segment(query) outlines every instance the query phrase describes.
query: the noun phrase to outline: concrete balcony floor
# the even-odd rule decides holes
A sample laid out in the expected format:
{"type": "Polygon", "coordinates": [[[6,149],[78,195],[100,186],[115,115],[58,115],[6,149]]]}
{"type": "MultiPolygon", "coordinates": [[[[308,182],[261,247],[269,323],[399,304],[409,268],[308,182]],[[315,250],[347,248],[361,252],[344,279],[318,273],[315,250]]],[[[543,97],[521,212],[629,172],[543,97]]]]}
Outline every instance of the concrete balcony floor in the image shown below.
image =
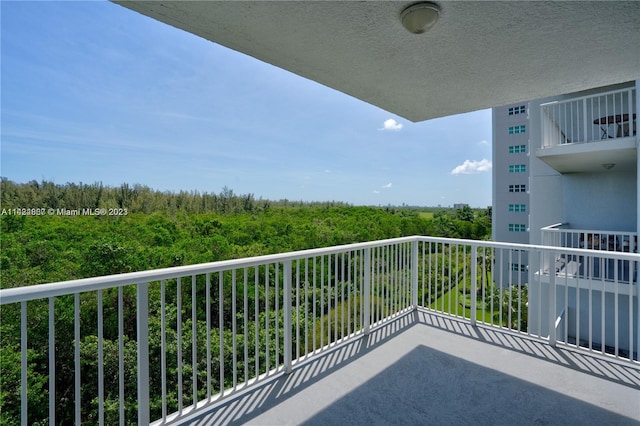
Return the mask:
{"type": "Polygon", "coordinates": [[[640,424],[640,366],[605,359],[577,350],[551,347],[542,342],[484,327],[474,327],[465,322],[417,310],[393,320],[371,332],[298,364],[290,375],[279,375],[188,418],[185,422],[199,425],[222,424],[284,425],[289,424],[322,425],[415,425],[419,424],[492,425],[611,425],[640,424]]]}

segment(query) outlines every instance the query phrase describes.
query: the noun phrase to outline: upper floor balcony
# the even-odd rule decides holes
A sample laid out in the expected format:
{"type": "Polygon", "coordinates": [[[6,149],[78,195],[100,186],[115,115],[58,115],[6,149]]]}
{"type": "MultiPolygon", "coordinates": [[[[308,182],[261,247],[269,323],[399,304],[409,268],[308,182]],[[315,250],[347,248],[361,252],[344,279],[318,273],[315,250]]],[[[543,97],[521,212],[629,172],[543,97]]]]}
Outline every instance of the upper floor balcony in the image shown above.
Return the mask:
{"type": "MultiPolygon", "coordinates": [[[[2,424],[95,424],[246,423],[274,424],[307,422],[312,424],[351,423],[462,423],[480,420],[484,423],[561,422],[616,424],[635,423],[640,417],[637,395],[640,387],[638,300],[637,283],[614,281],[614,306],[572,307],[570,299],[555,296],[572,291],[563,279],[549,280],[537,273],[548,260],[563,255],[592,259],[603,256],[637,265],[640,255],[624,251],[600,252],[584,249],[424,237],[409,237],[350,245],[0,290],[3,394],[2,424]],[[527,258],[530,282],[505,282],[503,262],[516,264],[527,258]],[[575,334],[572,324],[586,316],[592,325],[575,334]],[[506,394],[517,404],[503,403],[506,394]],[[546,295],[544,286],[556,289],[546,295]]],[[[585,300],[597,300],[601,290],[584,282],[585,300]]]]}
{"type": "MultiPolygon", "coordinates": [[[[543,265],[541,270],[547,274],[550,270],[555,270],[557,274],[572,280],[579,278],[590,280],[595,280],[597,286],[615,288],[615,286],[609,286],[610,283],[628,283],[637,281],[637,265],[632,262],[627,262],[605,255],[588,257],[560,253],[555,258],[551,258],[543,265]]],[[[541,228],[543,245],[558,247],[588,249],[603,252],[614,252],[637,253],[638,248],[637,232],[575,229],[567,223],[560,223],[541,228]]]]}
{"type": "Polygon", "coordinates": [[[536,155],[560,173],[602,171],[615,165],[616,170],[636,169],[637,112],[636,91],[634,87],[591,95],[545,103],[540,106],[541,128],[541,146],[536,151],[536,155]]]}

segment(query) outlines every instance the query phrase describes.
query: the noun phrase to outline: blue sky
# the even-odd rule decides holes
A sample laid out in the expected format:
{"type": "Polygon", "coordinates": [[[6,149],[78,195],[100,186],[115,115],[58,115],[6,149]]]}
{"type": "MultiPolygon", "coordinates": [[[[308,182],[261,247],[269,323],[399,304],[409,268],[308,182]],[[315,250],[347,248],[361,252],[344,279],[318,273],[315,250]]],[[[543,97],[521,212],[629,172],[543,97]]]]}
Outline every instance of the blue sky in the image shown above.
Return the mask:
{"type": "Polygon", "coordinates": [[[225,185],[240,194],[253,193],[256,197],[311,201],[342,201],[357,205],[397,205],[448,206],[458,202],[481,208],[491,204],[491,110],[413,123],[347,95],[161,23],[109,2],[1,2],[1,176],[17,182],[46,179],[58,183],[99,182],[112,186],[139,183],[162,191],[194,190],[219,193],[225,185]]]}

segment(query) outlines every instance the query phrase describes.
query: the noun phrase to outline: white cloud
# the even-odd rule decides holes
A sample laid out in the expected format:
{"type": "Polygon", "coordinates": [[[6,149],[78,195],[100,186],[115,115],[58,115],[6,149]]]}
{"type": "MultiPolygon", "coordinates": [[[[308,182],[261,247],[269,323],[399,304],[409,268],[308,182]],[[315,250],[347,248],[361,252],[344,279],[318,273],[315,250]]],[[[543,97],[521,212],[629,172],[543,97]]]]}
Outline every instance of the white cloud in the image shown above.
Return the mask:
{"type": "Polygon", "coordinates": [[[402,129],[403,125],[403,124],[397,122],[393,119],[388,119],[383,123],[383,127],[378,130],[393,130],[397,131],[402,129]]]}
{"type": "Polygon", "coordinates": [[[489,142],[485,140],[481,140],[479,143],[479,145],[489,145],[489,142]]]}
{"type": "Polygon", "coordinates": [[[377,190],[373,190],[372,193],[377,194],[379,194],[381,192],[377,190]]]}
{"type": "Polygon", "coordinates": [[[390,182],[387,184],[382,186],[382,188],[388,189],[392,187],[392,183],[390,182]]]}
{"type": "Polygon", "coordinates": [[[472,160],[465,160],[463,164],[456,167],[451,171],[451,175],[468,174],[473,174],[487,172],[491,170],[492,166],[491,161],[484,159],[480,161],[472,160]]]}

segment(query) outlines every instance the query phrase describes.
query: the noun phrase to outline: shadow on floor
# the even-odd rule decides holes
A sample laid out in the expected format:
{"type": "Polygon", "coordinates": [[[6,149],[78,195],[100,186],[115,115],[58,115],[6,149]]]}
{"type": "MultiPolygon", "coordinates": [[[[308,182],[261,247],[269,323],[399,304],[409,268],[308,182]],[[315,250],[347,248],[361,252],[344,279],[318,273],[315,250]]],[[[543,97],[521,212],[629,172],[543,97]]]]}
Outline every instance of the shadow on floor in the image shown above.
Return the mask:
{"type": "Polygon", "coordinates": [[[600,355],[593,355],[581,348],[566,348],[560,344],[555,348],[544,342],[518,335],[505,332],[497,328],[480,326],[474,327],[468,322],[419,310],[416,314],[419,323],[431,326],[441,330],[468,337],[489,344],[514,351],[573,369],[577,371],[640,390],[640,364],[634,365],[624,361],[615,361],[604,358],[600,355]]]}
{"type": "Polygon", "coordinates": [[[304,425],[420,425],[424,424],[445,425],[555,425],[575,424],[612,425],[639,424],[634,420],[503,373],[498,372],[424,346],[419,346],[376,376],[309,419],[304,425]]]}
{"type": "MultiPolygon", "coordinates": [[[[297,410],[312,409],[303,421],[310,425],[442,424],[640,424],[634,420],[580,400],[480,365],[430,347],[428,342],[419,344],[389,366],[323,408],[314,405],[307,394],[316,389],[313,385],[361,359],[387,343],[394,344],[394,339],[416,326],[431,327],[460,337],[463,345],[466,338],[532,357],[634,389],[640,389],[640,367],[613,362],[575,350],[551,347],[545,343],[492,328],[471,326],[468,322],[419,310],[402,315],[373,329],[369,335],[361,335],[298,363],[291,374],[278,374],[207,408],[182,422],[196,425],[264,423],[262,415],[283,402],[292,405],[291,398],[306,391],[297,410]]],[[[292,423],[284,412],[284,421],[269,424],[292,423]]]]}

